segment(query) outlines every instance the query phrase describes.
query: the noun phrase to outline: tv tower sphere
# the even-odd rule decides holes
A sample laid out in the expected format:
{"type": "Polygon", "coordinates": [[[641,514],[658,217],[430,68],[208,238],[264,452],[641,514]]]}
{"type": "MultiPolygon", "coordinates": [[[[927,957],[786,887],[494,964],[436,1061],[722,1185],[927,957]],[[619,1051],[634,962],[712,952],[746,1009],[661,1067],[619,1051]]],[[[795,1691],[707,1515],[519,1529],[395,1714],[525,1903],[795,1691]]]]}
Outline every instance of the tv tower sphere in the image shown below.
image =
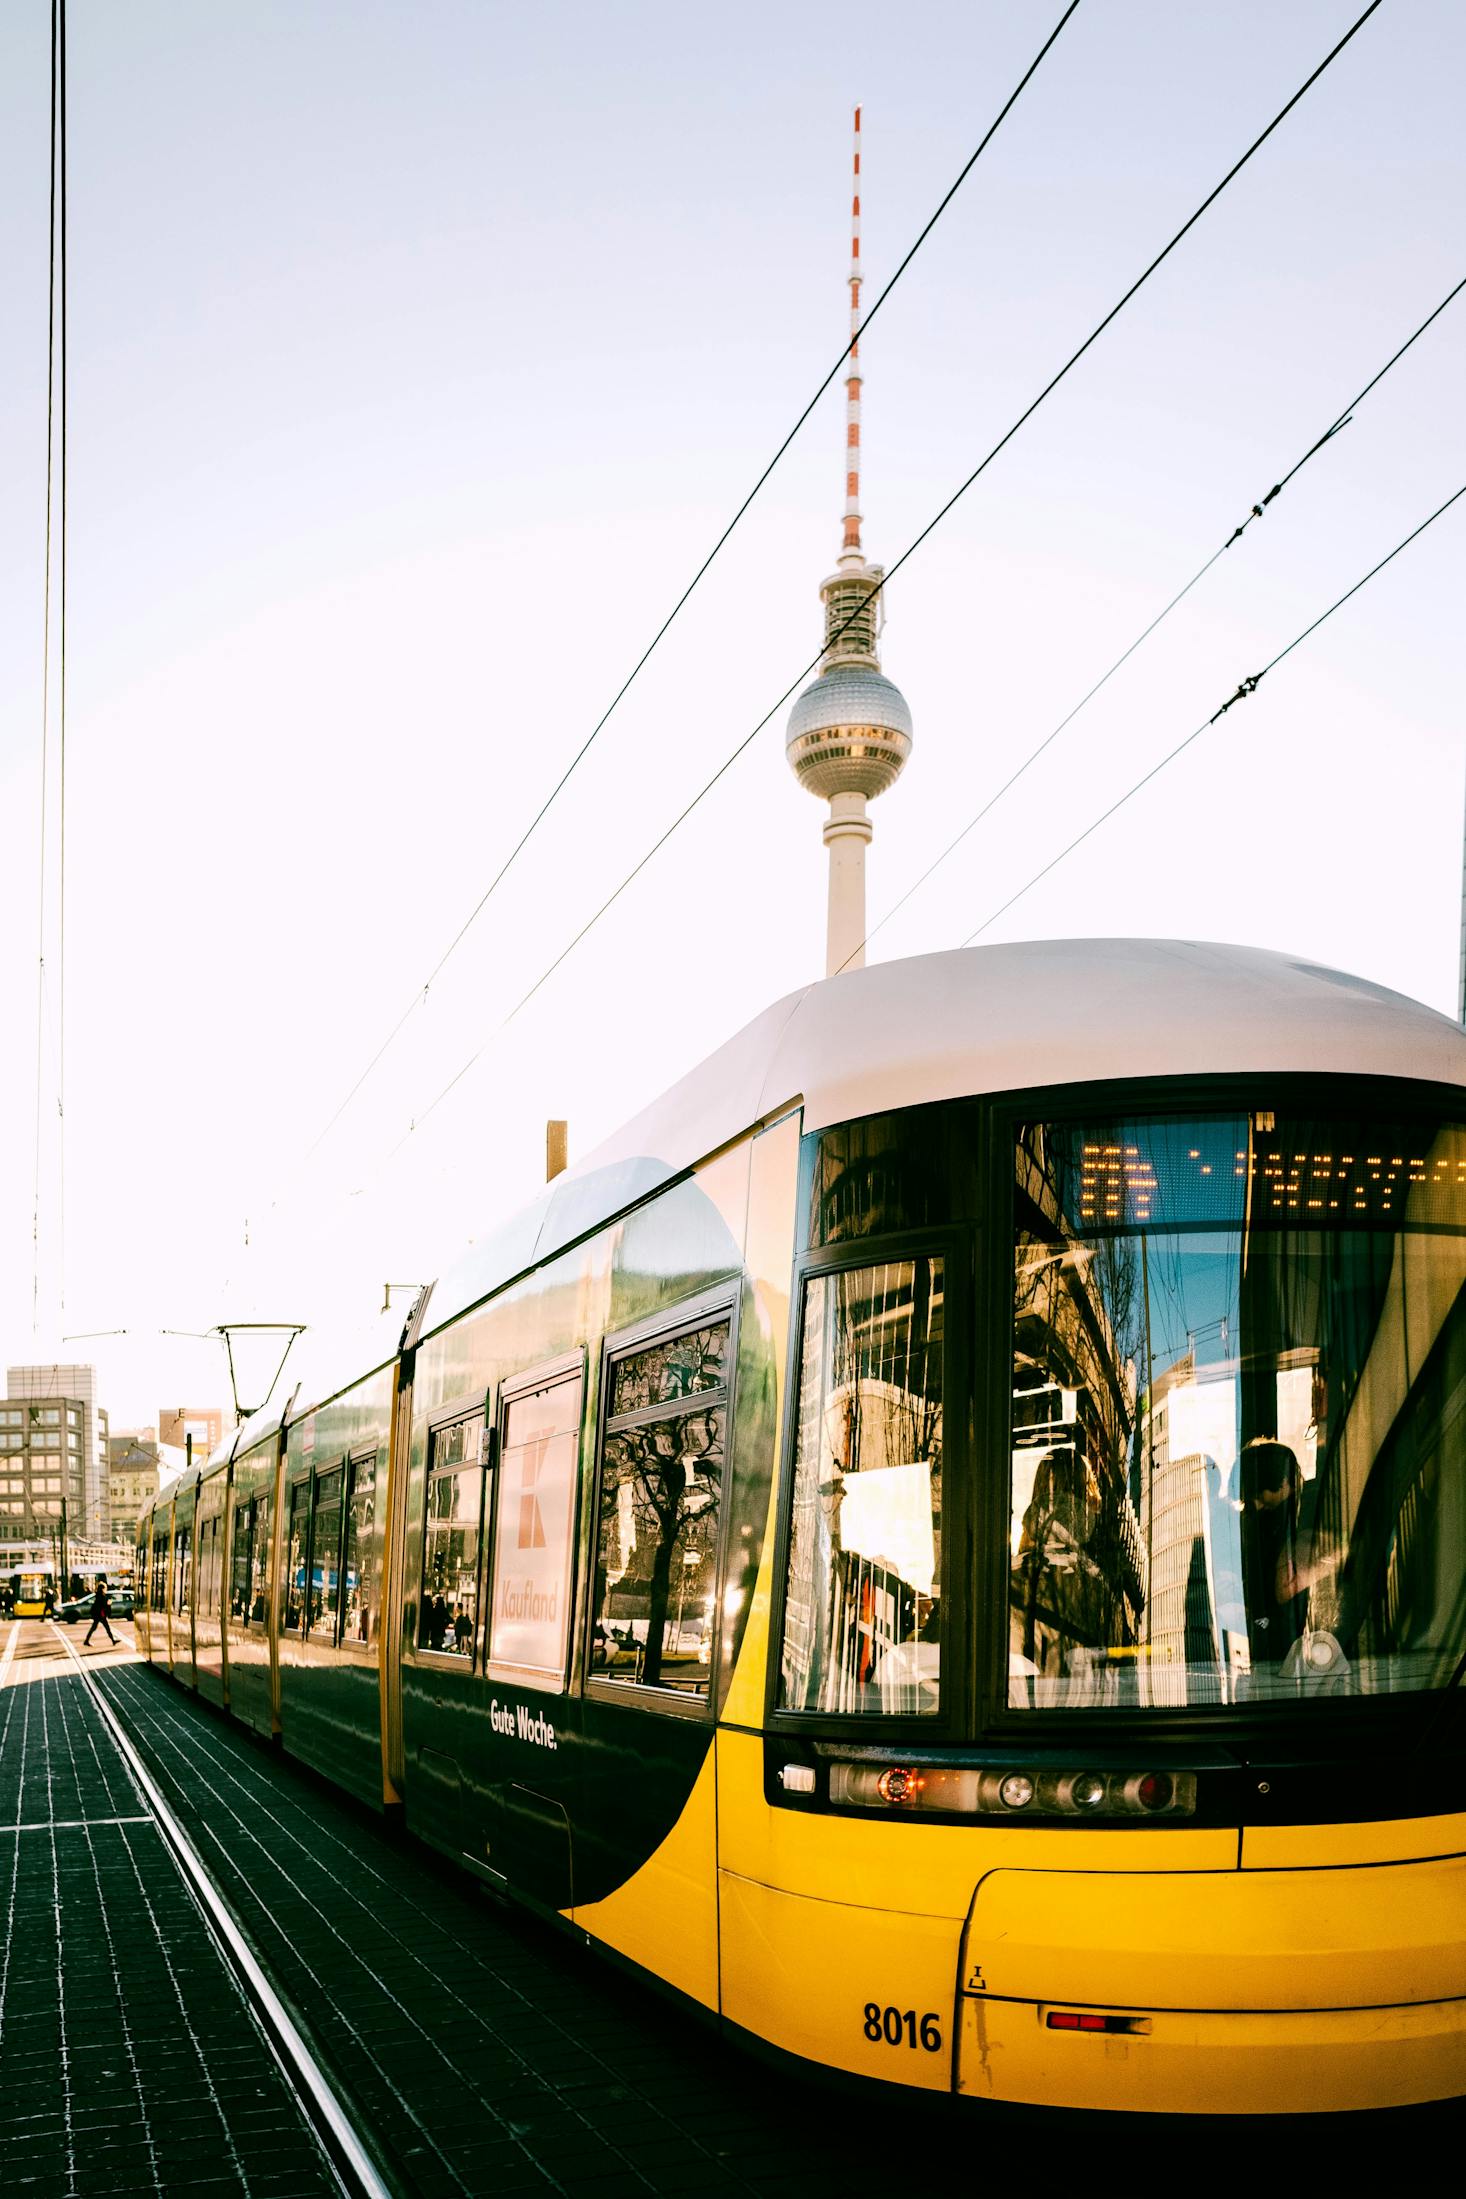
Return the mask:
{"type": "Polygon", "coordinates": [[[913,723],[905,698],[880,669],[878,644],[881,621],[883,568],[867,563],[861,545],[859,498],[861,369],[858,354],[860,267],[860,108],[855,109],[855,194],[852,207],[851,336],[847,382],[847,462],[844,534],[837,570],[820,586],[825,618],[825,647],[818,675],[793,703],[786,734],[786,757],[803,787],[830,805],[822,836],[830,855],[826,975],[865,965],[865,850],[874,832],[865,805],[893,784],[911,752],[913,723]]]}

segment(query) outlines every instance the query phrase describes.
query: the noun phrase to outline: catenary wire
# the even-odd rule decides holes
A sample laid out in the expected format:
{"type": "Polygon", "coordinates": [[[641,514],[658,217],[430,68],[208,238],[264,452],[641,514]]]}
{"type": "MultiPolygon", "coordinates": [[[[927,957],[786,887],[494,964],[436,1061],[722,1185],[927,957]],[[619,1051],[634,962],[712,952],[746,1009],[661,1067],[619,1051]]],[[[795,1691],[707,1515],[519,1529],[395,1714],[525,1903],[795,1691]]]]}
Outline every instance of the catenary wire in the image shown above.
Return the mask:
{"type": "Polygon", "coordinates": [[[1150,638],[1199,582],[1318,452],[1324,449],[1352,419],[1357,408],[1466,286],[1463,277],[1275,485],[1253,506],[1243,520],[1060,721],[1045,736],[871,928],[839,967],[843,971],[909,902],[1146,641],[1150,638]]]}
{"type": "MultiPolygon", "coordinates": [[[[872,603],[1111,324],[1377,10],[1381,0],[1372,0],[1174,235],[887,570],[879,584],[827,639],[771,707],[742,739],[507,1014],[497,1029],[506,1029],[739,760],[843,632],[872,603]]],[[[469,1057],[392,1148],[386,1158],[390,1160],[480,1060],[496,1031],[469,1057]]]]}
{"type": "Polygon", "coordinates": [[[50,163],[48,202],[48,291],[45,504],[43,598],[42,717],[38,871],[36,1071],[32,1237],[33,1257],[32,1318],[33,1338],[39,1331],[41,1176],[45,1068],[46,930],[47,888],[51,625],[55,360],[56,345],[57,177],[58,128],[57,113],[61,0],[51,0],[50,163]]]}
{"type": "Polygon", "coordinates": [[[376,1068],[492,898],[793,443],[848,358],[854,342],[864,335],[1078,8],[1081,0],[1069,0],[1069,5],[863,318],[857,333],[829,369],[730,518],[602,714],[538,808],[471,911],[414,994],[378,1048],[308,1148],[307,1160],[315,1153],[376,1068]]]}
{"type": "Polygon", "coordinates": [[[67,83],[66,0],[59,0],[59,286],[60,308],[59,402],[59,618],[57,644],[58,668],[58,908],[57,1033],[58,1199],[57,1228],[59,1325],[64,1326],[66,1281],[66,1005],[67,843],[66,820],[67,772],[66,710],[67,698],[68,454],[67,83]]]}
{"type": "Polygon", "coordinates": [[[1263,679],[1451,507],[1466,491],[1465,483],[1257,672],[1242,679],[1234,693],[1138,780],[1084,830],[986,918],[963,942],[967,947],[1099,829],[1234,706],[1254,694],[1263,679]]]}

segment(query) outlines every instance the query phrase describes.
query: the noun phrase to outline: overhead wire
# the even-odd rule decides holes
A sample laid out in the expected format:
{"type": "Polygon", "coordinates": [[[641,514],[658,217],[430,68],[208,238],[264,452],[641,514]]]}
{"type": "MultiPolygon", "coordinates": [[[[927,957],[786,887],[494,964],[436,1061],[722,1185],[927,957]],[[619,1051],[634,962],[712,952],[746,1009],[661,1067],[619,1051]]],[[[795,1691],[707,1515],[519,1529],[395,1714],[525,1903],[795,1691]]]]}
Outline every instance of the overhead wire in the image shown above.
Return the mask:
{"type": "Polygon", "coordinates": [[[67,694],[68,462],[68,402],[67,141],[67,61],[66,0],[59,0],[59,282],[60,307],[59,448],[60,497],[59,504],[58,747],[58,937],[57,1002],[58,1228],[58,1314],[64,1326],[66,1285],[66,1135],[65,1112],[66,1074],[67,887],[66,876],[67,837],[66,824],[67,768],[66,714],[67,694]]]}
{"type": "Polygon", "coordinates": [[[1359,32],[1381,3],[1372,0],[1170,239],[885,572],[880,582],[832,633],[776,701],[740,741],[506,1015],[409,1127],[385,1158],[390,1160],[477,1064],[493,1038],[509,1026],[738,761],[849,626],[866,615],[867,609],[1061,383],[1359,32]]]}
{"type": "Polygon", "coordinates": [[[1466,278],[1462,278],[1271,489],[1256,503],[1242,521],[1059,722],[1043,738],[871,928],[839,967],[848,967],[928,881],[1150,637],[1228,551],[1265,512],[1305,465],[1350,423],[1358,407],[1464,288],[1466,278]]]}
{"type": "MultiPolygon", "coordinates": [[[[39,810],[36,1059],[32,1236],[33,1264],[32,1293],[32,1336],[39,1334],[40,1310],[42,1155],[45,1075],[46,955],[49,836],[51,613],[53,558],[54,462],[56,446],[55,398],[56,382],[57,211],[58,138],[61,142],[64,206],[64,133],[58,126],[58,97],[64,117],[64,0],[52,0],[50,66],[50,151],[47,266],[48,280],[41,761],[39,810]]],[[[63,284],[62,330],[64,347],[65,308],[63,284]]]]}
{"type": "MultiPolygon", "coordinates": [[[[497,870],[479,899],[364,1068],[308,1148],[306,1160],[314,1154],[381,1061],[494,895],[735,531],[848,359],[856,337],[852,337],[811,395],[601,715],[497,870]]],[[[1060,18],[861,321],[858,336],[863,337],[1081,3],[1070,0],[1060,18]]]]}
{"type": "Polygon", "coordinates": [[[1235,692],[1101,814],[992,913],[961,943],[967,947],[1109,820],[1236,705],[1252,696],[1268,673],[1294,651],[1466,493],[1466,482],[1261,668],[1259,672],[1243,677],[1235,692]]]}

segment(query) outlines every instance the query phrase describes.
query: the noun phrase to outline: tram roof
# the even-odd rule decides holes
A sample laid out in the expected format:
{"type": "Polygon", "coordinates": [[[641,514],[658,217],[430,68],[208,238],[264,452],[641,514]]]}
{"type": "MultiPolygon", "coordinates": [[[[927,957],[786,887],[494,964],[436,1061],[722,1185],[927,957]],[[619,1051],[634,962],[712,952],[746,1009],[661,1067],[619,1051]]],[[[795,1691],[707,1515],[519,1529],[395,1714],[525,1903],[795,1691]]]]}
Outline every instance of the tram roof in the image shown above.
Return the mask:
{"type": "Polygon", "coordinates": [[[1121,1079],[1312,1072],[1401,1077],[1466,1087],[1466,1033],[1448,1017],[1381,985],[1286,954],[1218,943],[1143,939],[1017,942],[884,962],[811,985],[772,1005],[485,1240],[433,1288],[422,1331],[432,1333],[518,1275],[641,1199],[748,1129],[802,1103],[805,1130],[945,1099],[1121,1079]]]}

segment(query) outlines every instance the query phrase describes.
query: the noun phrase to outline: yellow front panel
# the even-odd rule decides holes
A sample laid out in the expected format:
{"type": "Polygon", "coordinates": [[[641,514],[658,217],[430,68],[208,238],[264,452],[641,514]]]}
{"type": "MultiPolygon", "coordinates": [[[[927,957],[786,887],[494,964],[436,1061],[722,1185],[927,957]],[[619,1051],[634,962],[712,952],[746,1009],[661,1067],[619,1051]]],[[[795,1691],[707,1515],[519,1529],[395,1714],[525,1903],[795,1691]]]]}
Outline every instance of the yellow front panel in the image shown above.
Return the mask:
{"type": "Polygon", "coordinates": [[[1466,2000],[1329,2012],[1154,2014],[1148,2036],[1091,2035],[1047,2029],[1048,2005],[972,1997],[962,2003],[958,2090],[980,2098],[1019,2103],[1051,2103],[1093,2109],[1210,2114],[1329,2112],[1404,2105],[1455,2097],[1466,2089],[1466,2000]]]}
{"type": "Polygon", "coordinates": [[[719,1730],[720,1781],[719,1862],[741,1876],[801,1894],[884,1908],[897,1887],[903,1909],[934,1915],[965,1917],[976,1885],[985,1873],[1005,1866],[1052,1871],[1098,1870],[1116,1873],[1235,1871],[1238,1837],[1235,1828],[1149,1827],[1140,1828],[975,1826],[925,1823],[893,1812],[889,1821],[857,1819],[769,1806],[764,1793],[762,1736],[719,1730]]]}
{"type": "Polygon", "coordinates": [[[1194,1875],[995,1871],[978,1888],[966,1939],[964,1986],[970,1988],[979,1969],[987,1994],[1020,2000],[1142,2009],[1341,2009],[1456,1998],[1466,1993],[1466,1863],[1391,1864],[1368,1870],[1221,1873],[1194,1875]]]}
{"type": "Polygon", "coordinates": [[[601,1901],[576,1905],[572,1913],[576,1925],[711,2009],[718,2006],[718,1942],[715,1875],[716,1772],[711,1749],[682,1812],[666,1839],[626,1883],[601,1901]]]}
{"type": "Polygon", "coordinates": [[[1244,1870],[1345,1866],[1466,1855],[1466,1814],[1455,1814],[1372,1822],[1294,1826],[1248,1826],[1242,1836],[1241,1866],[1244,1870]]]}
{"type": "Polygon", "coordinates": [[[961,1922],[893,1909],[854,1908],[835,1901],[794,1897],[723,1871],[720,1876],[724,2014],[733,2022],[787,2051],[851,2073],[933,2090],[951,2089],[954,1986],[961,1922]]]}

